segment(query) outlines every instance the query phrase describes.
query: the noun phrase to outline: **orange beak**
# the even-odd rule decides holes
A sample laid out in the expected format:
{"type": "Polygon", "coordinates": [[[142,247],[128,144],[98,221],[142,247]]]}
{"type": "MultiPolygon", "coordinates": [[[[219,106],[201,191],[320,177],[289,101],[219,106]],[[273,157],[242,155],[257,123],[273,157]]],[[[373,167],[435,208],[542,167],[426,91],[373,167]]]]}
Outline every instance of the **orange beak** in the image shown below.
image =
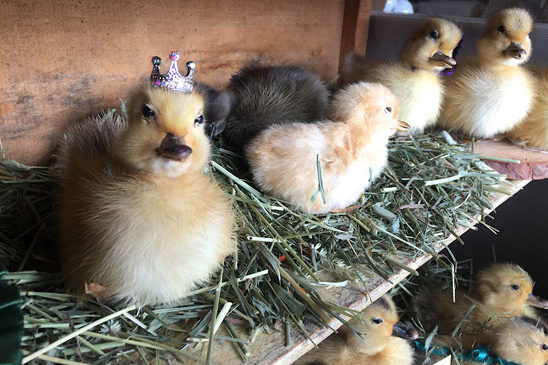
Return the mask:
{"type": "Polygon", "coordinates": [[[401,132],[405,132],[409,130],[410,126],[409,124],[403,121],[398,121],[398,123],[396,129],[397,131],[401,132]]]}
{"type": "Polygon", "coordinates": [[[456,65],[456,60],[453,58],[446,55],[440,51],[437,51],[436,53],[429,58],[429,60],[443,67],[450,68],[451,68],[456,65]]]}

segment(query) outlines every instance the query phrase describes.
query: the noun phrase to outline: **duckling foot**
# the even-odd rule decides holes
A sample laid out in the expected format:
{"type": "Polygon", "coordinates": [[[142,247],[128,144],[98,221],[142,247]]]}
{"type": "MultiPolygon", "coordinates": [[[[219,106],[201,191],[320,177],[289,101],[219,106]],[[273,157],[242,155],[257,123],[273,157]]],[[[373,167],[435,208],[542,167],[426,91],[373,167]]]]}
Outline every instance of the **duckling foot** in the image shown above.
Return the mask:
{"type": "Polygon", "coordinates": [[[360,208],[361,205],[354,205],[346,208],[340,209],[335,209],[328,211],[331,213],[345,213],[352,212],[360,208]]]}
{"type": "Polygon", "coordinates": [[[97,301],[101,302],[105,302],[108,298],[105,293],[106,289],[106,287],[96,283],[87,283],[87,281],[84,285],[85,293],[94,297],[97,301]]]}

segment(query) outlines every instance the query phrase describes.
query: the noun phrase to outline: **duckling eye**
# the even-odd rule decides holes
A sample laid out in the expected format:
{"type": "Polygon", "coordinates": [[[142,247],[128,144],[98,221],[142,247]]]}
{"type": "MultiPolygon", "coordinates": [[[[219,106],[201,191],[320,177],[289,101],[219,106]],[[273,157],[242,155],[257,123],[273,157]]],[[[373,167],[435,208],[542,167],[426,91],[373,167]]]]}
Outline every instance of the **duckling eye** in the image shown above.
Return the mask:
{"type": "Polygon", "coordinates": [[[520,287],[518,284],[512,284],[511,287],[512,289],[517,291],[518,289],[519,291],[520,287]]]}
{"type": "Polygon", "coordinates": [[[544,351],[548,350],[548,345],[546,344],[542,344],[541,349],[542,347],[543,352],[544,351]]]}
{"type": "Polygon", "coordinates": [[[372,319],[372,321],[373,323],[378,325],[379,324],[383,323],[383,322],[382,318],[376,318],[372,319]]]}
{"type": "Polygon", "coordinates": [[[390,107],[386,107],[385,110],[387,113],[391,113],[392,111],[392,107],[388,106],[390,107]]]}
{"type": "Polygon", "coordinates": [[[504,25],[500,25],[497,29],[497,32],[503,34],[505,33],[505,29],[504,25]]]}
{"type": "Polygon", "coordinates": [[[204,120],[203,115],[201,114],[195,119],[194,123],[195,125],[197,124],[201,124],[199,125],[203,124],[204,120]]]}
{"type": "Polygon", "coordinates": [[[142,115],[146,118],[153,117],[155,114],[153,110],[145,104],[143,107],[142,111],[142,115]]]}
{"type": "Polygon", "coordinates": [[[440,38],[440,35],[438,30],[433,30],[430,34],[430,36],[431,38],[436,40],[440,38]]]}

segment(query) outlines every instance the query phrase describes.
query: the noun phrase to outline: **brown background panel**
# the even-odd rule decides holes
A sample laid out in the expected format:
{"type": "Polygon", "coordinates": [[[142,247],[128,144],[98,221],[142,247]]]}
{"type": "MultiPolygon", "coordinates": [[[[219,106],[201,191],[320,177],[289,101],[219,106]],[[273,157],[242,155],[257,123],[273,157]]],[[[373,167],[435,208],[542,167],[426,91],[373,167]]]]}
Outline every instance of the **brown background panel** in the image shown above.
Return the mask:
{"type": "Polygon", "coordinates": [[[287,0],[267,1],[241,0],[221,1],[209,0],[183,1],[179,0],[151,1],[147,0],[39,1],[0,0],[0,137],[9,157],[24,163],[45,163],[63,126],[68,122],[98,111],[102,107],[119,106],[118,97],[125,98],[139,81],[146,80],[151,70],[150,58],[155,54],[167,60],[170,49],[178,49],[182,54],[180,62],[182,67],[188,59],[197,62],[196,79],[221,88],[227,83],[230,75],[247,61],[258,60],[264,63],[282,63],[306,66],[328,80],[337,74],[344,7],[344,0],[287,0]]]}

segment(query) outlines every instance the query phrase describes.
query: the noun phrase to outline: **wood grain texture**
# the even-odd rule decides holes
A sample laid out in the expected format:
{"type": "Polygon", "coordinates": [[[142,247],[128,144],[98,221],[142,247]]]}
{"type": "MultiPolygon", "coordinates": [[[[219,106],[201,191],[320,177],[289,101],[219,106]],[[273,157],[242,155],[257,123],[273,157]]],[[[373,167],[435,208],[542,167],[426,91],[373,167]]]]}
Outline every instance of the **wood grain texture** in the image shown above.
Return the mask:
{"type": "Polygon", "coordinates": [[[485,161],[487,164],[500,173],[505,174],[509,179],[520,180],[535,180],[548,178],[548,151],[544,151],[528,149],[511,143],[505,140],[500,141],[492,140],[482,140],[474,144],[474,151],[479,154],[486,156],[485,161]],[[512,163],[494,160],[498,158],[518,160],[521,163],[512,163]],[[490,156],[495,159],[489,159],[490,156]]]}
{"type": "Polygon", "coordinates": [[[362,55],[365,54],[368,37],[369,23],[372,5],[372,0],[345,0],[343,24],[341,39],[339,67],[343,67],[345,55],[352,52],[362,55]]]}
{"type": "Polygon", "coordinates": [[[8,157],[29,164],[46,163],[64,124],[79,119],[102,108],[119,106],[118,97],[126,98],[133,88],[147,79],[151,71],[150,57],[157,55],[166,60],[171,49],[181,50],[181,61],[193,60],[197,63],[196,80],[221,88],[227,83],[231,74],[248,61],[259,61],[265,64],[294,64],[307,67],[327,80],[337,75],[343,16],[344,0],[266,0],[262,1],[246,0],[169,0],[157,1],[135,0],[98,0],[91,2],[64,0],[0,0],[1,27],[0,51],[0,136],[8,157]]]}

